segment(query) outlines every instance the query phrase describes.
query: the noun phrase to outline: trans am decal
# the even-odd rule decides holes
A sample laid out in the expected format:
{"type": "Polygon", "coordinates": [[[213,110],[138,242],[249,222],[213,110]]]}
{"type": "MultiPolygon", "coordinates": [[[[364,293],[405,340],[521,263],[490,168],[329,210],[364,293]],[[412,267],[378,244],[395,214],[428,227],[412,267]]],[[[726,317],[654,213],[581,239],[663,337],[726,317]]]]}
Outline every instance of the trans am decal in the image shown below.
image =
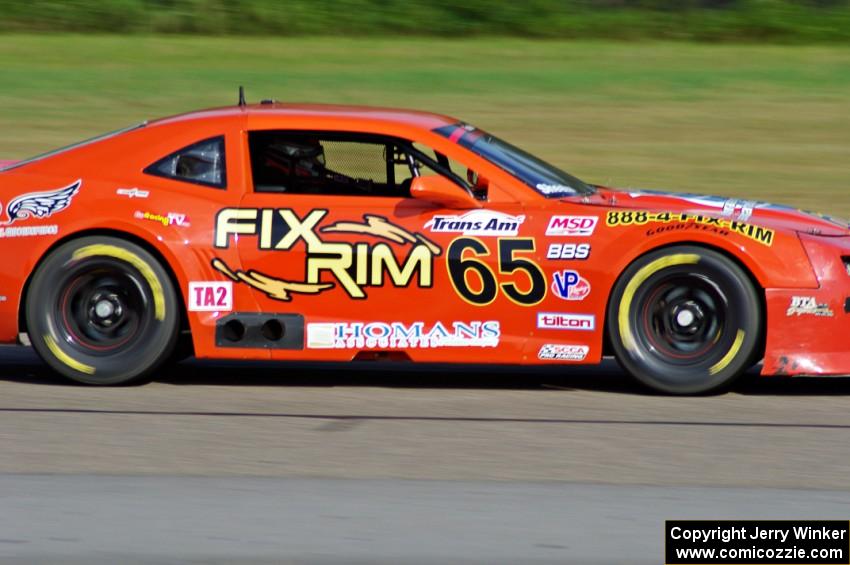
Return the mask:
{"type": "Polygon", "coordinates": [[[46,218],[67,208],[71,203],[74,196],[78,193],[82,183],[80,179],[67,186],[53,191],[37,192],[25,194],[10,201],[6,208],[8,220],[0,223],[8,225],[18,220],[25,220],[31,218],[46,218]]]}
{"type": "Polygon", "coordinates": [[[652,223],[665,223],[678,222],[684,224],[691,223],[696,225],[716,228],[720,230],[727,230],[731,233],[735,233],[767,246],[772,246],[775,233],[773,229],[746,223],[736,220],[732,220],[699,214],[664,212],[651,212],[635,210],[622,210],[618,211],[608,211],[605,224],[610,227],[637,225],[644,225],[652,223]]]}
{"type": "Polygon", "coordinates": [[[525,215],[512,216],[498,211],[474,210],[461,215],[436,215],[424,225],[435,233],[458,233],[469,236],[514,236],[518,234],[520,226],[525,220],[525,215]]]}
{"type": "Polygon", "coordinates": [[[451,322],[452,324],[415,322],[411,323],[391,322],[347,323],[312,323],[307,325],[307,347],[316,349],[419,348],[456,347],[495,347],[499,344],[500,334],[500,322],[490,321],[451,322]]]}
{"type": "Polygon", "coordinates": [[[352,299],[366,299],[366,287],[381,287],[388,282],[397,287],[416,286],[429,289],[433,284],[434,258],[443,253],[441,248],[421,234],[410,232],[380,216],[364,215],[362,221],[341,221],[319,228],[319,224],[329,211],[315,208],[302,218],[290,209],[250,209],[228,208],[220,211],[216,219],[215,248],[228,248],[232,236],[257,236],[259,249],[271,251],[289,251],[300,240],[307,248],[304,279],[299,281],[285,280],[253,270],[235,271],[219,258],[213,259],[212,266],[233,281],[244,283],[276,300],[290,301],[293,294],[318,294],[339,285],[352,299]],[[353,240],[363,237],[366,241],[327,242],[320,235],[329,233],[346,234],[353,240]],[[400,259],[389,243],[406,249],[406,255],[400,259]],[[336,282],[327,282],[326,273],[336,282]]]}

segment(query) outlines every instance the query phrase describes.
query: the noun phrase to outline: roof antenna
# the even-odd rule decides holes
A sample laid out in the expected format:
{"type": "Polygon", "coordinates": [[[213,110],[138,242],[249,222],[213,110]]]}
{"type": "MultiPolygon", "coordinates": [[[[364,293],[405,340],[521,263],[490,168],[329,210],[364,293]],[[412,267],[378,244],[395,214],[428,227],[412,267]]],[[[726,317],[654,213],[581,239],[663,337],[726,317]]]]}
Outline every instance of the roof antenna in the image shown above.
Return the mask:
{"type": "Polygon", "coordinates": [[[244,88],[243,86],[239,86],[239,99],[238,104],[241,108],[246,106],[246,101],[245,97],[244,88]]]}

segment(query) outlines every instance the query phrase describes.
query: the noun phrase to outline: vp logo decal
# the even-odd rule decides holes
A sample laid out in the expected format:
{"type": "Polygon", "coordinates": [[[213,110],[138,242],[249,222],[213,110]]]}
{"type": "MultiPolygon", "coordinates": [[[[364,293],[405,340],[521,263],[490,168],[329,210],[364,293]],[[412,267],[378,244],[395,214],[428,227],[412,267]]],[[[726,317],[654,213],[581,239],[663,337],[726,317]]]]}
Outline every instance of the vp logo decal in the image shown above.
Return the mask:
{"type": "Polygon", "coordinates": [[[565,270],[554,273],[553,278],[552,290],[555,295],[562,299],[575,301],[582,300],[590,293],[591,287],[589,281],[581,276],[578,271],[572,270],[565,270]]]}

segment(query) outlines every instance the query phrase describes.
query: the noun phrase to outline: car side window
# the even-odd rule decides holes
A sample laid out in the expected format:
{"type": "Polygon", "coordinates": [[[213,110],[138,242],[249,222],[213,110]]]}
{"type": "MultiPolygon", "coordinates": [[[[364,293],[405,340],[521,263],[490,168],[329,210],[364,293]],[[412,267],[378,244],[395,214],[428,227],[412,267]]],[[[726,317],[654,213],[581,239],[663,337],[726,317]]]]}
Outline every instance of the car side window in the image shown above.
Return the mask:
{"type": "Polygon", "coordinates": [[[226,178],[225,145],[224,135],[203,140],[183,148],[157,161],[146,168],[143,173],[185,182],[218,188],[225,188],[227,183],[226,178]]]}
{"type": "Polygon", "coordinates": [[[299,194],[399,197],[409,197],[412,180],[419,172],[420,167],[432,170],[431,174],[444,174],[429,156],[422,156],[405,140],[380,135],[334,132],[272,131],[249,131],[249,142],[254,191],[299,194]]]}

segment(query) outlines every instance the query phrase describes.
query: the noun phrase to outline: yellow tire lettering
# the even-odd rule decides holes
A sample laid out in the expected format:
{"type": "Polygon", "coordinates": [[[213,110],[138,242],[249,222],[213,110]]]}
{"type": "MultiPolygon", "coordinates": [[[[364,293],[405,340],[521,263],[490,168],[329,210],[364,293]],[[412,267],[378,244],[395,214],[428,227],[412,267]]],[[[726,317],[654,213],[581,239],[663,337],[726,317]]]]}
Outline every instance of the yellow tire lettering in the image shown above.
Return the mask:
{"type": "Polygon", "coordinates": [[[73,369],[79,372],[91,375],[95,373],[95,367],[85,364],[74,359],[59,347],[59,346],[51,335],[47,334],[44,337],[44,341],[51,353],[61,362],[73,369]]]}
{"type": "Polygon", "coordinates": [[[127,262],[138,270],[149,284],[154,300],[154,313],[157,320],[162,322],[165,318],[165,299],[162,285],[151,267],[141,258],[132,252],[117,246],[105,244],[93,244],[80,249],[73,253],[72,258],[76,260],[97,256],[109,256],[127,262]]]}
{"type": "Polygon", "coordinates": [[[728,366],[740,350],[745,337],[745,332],[740,329],[737,332],[735,339],[729,351],[725,354],[723,358],[714,365],[709,368],[709,373],[713,375],[717,374],[728,366]]]}
{"type": "Polygon", "coordinates": [[[625,289],[619,305],[618,316],[618,326],[621,339],[626,350],[635,351],[635,342],[629,324],[629,312],[634,295],[639,286],[655,273],[665,268],[678,265],[696,264],[700,260],[700,256],[696,254],[673,254],[655,260],[641,268],[630,280],[625,289]]]}

